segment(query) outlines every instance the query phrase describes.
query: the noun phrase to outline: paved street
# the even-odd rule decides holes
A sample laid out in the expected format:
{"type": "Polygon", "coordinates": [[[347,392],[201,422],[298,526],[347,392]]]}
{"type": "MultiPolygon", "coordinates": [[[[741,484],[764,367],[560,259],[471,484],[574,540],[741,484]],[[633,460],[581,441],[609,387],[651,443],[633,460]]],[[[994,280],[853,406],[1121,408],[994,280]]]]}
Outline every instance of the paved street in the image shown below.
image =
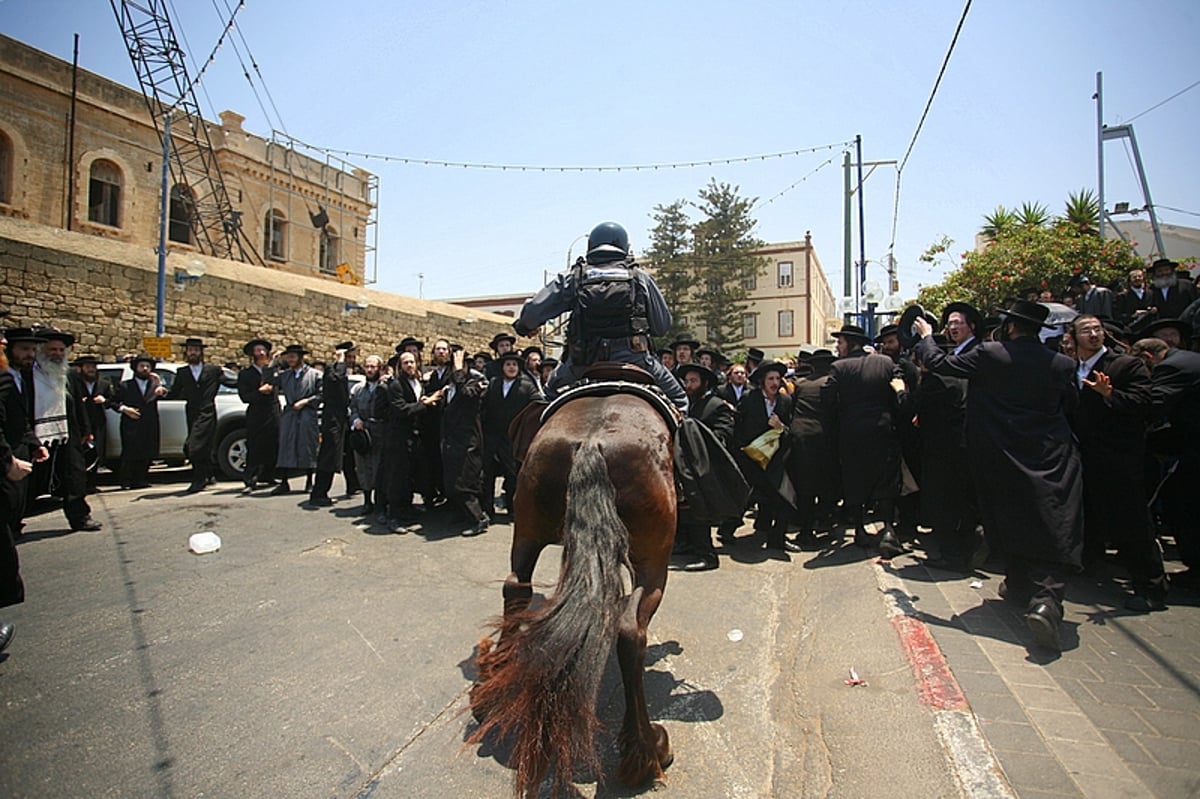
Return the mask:
{"type": "MultiPolygon", "coordinates": [[[[511,788],[502,752],[463,744],[473,725],[465,709],[473,650],[499,606],[511,530],[502,523],[480,538],[461,538],[451,520],[435,514],[411,535],[391,535],[356,518],[357,497],[321,511],[301,508],[302,495],[245,497],[229,482],[192,497],[165,471],[152,488],[93,497],[99,533],[68,533],[61,512],[51,507],[32,517],[19,546],[29,597],[0,616],[17,624],[17,636],[0,661],[0,796],[412,797],[501,796],[511,788]],[[189,534],[213,529],[224,541],[219,553],[197,557],[186,550],[189,534]]],[[[1126,615],[1109,579],[1072,585],[1070,650],[1048,662],[1029,656],[1021,620],[995,599],[996,576],[981,575],[980,585],[927,570],[907,555],[886,567],[849,545],[775,561],[745,542],[728,549],[718,572],[673,575],[650,633],[646,683],[651,713],[671,734],[675,756],[663,793],[683,797],[1200,796],[1200,612],[1197,597],[1179,593],[1171,610],[1146,617],[1126,615]],[[851,668],[867,685],[847,686],[851,668]]],[[[624,705],[612,659],[601,695],[601,718],[614,726],[624,705]]],[[[626,796],[632,793],[581,774],[580,796],[626,796]]],[[[557,572],[558,549],[549,550],[534,580],[547,592],[557,572]]],[[[606,764],[614,761],[611,732],[601,737],[606,764]]]]}

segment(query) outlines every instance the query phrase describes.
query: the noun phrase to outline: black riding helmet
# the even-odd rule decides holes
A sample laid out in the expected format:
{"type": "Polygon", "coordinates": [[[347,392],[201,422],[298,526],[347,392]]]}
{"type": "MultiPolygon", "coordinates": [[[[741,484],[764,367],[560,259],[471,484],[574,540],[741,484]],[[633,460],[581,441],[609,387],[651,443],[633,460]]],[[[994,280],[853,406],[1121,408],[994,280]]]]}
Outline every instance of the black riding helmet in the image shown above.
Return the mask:
{"type": "Polygon", "coordinates": [[[627,231],[620,225],[614,222],[603,222],[594,227],[588,237],[588,245],[586,259],[588,263],[601,263],[625,258],[629,251],[629,243],[627,231]]]}

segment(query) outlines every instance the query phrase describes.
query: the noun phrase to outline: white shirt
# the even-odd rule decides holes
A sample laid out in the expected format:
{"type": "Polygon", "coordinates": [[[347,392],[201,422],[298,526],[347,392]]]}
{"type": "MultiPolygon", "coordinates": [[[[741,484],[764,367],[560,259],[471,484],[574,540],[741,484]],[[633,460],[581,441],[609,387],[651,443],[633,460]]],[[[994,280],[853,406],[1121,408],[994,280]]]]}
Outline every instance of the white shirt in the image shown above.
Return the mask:
{"type": "Polygon", "coordinates": [[[21,376],[19,370],[10,367],[8,370],[13,378],[19,393],[23,393],[23,386],[21,376]]]}
{"type": "Polygon", "coordinates": [[[419,379],[413,378],[405,378],[408,380],[409,384],[413,390],[415,397],[419,399],[422,395],[422,385],[419,379]]]}
{"type": "Polygon", "coordinates": [[[502,384],[502,396],[506,398],[511,388],[515,383],[516,379],[511,380],[505,379],[502,384]]]}
{"type": "Polygon", "coordinates": [[[1079,387],[1083,388],[1083,381],[1090,375],[1093,370],[1095,365],[1107,350],[1103,345],[1098,352],[1085,361],[1079,361],[1077,369],[1077,382],[1079,387]]]}
{"type": "Polygon", "coordinates": [[[203,368],[203,364],[199,364],[195,365],[189,365],[189,368],[195,381],[198,383],[201,372],[203,368]]]}
{"type": "Polygon", "coordinates": [[[135,381],[137,385],[140,394],[144,397],[146,393],[148,386],[149,380],[135,377],[135,381]]]}
{"type": "Polygon", "coordinates": [[[959,354],[975,340],[975,336],[972,335],[971,337],[961,343],[962,344],[957,345],[952,354],[957,355],[959,354]]]}
{"type": "Polygon", "coordinates": [[[768,399],[764,394],[764,399],[767,415],[768,418],[775,413],[775,409],[777,404],[777,397],[775,401],[768,399]]]}

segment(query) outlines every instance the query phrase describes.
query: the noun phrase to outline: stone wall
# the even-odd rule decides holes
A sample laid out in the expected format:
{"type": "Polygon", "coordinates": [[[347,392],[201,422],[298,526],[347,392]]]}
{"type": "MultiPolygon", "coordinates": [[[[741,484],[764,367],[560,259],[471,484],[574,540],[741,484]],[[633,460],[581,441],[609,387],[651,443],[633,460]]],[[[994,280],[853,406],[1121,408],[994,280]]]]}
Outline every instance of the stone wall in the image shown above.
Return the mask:
{"type": "MultiPolygon", "coordinates": [[[[204,338],[209,362],[246,361],[240,347],[250,338],[262,336],[281,346],[300,342],[313,352],[312,359],[330,359],[334,344],[350,338],[362,345],[362,354],[390,355],[401,338],[412,335],[426,342],[426,353],[438,337],[463,345],[469,353],[486,350],[494,334],[511,329],[511,318],[449,304],[412,298],[187,252],[171,254],[167,260],[167,285],[164,309],[165,333],[178,344],[191,335],[204,338]],[[176,284],[175,275],[202,269],[205,275],[186,284],[176,284]],[[346,304],[359,305],[365,300],[366,309],[346,311],[346,304]]],[[[141,350],[142,337],[156,334],[157,257],[148,248],[12,219],[0,218],[0,306],[11,310],[6,326],[52,323],[77,335],[73,355],[92,354],[106,360],[141,350]]],[[[181,347],[173,359],[182,360],[181,347]]]]}

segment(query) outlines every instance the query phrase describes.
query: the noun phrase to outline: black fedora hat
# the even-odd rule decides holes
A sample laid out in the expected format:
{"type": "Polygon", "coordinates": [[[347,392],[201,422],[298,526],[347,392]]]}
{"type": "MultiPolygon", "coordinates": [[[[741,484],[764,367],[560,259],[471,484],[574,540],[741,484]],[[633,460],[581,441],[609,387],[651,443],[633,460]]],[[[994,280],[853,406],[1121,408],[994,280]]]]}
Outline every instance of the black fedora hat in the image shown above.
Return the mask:
{"type": "Polygon", "coordinates": [[[493,351],[498,351],[499,342],[506,341],[515,346],[517,340],[515,336],[506,332],[500,332],[494,336],[489,345],[493,351]]]}
{"type": "Polygon", "coordinates": [[[779,374],[781,378],[786,376],[788,367],[783,363],[776,361],[768,361],[759,365],[750,376],[751,383],[760,384],[764,376],[771,372],[775,372],[779,374]]]}
{"type": "Polygon", "coordinates": [[[283,352],[284,355],[289,354],[305,355],[310,354],[309,350],[305,349],[303,345],[297,343],[295,344],[291,344],[286,347],[283,352]]]}
{"type": "Polygon", "coordinates": [[[358,454],[365,456],[370,453],[372,442],[372,437],[370,431],[365,427],[362,428],[352,429],[349,434],[349,443],[353,451],[358,454]]]}
{"type": "Polygon", "coordinates": [[[753,360],[756,363],[760,363],[766,358],[764,351],[761,349],[756,347],[752,347],[747,350],[747,361],[753,360]]]}
{"type": "Polygon", "coordinates": [[[520,353],[522,358],[528,358],[528,356],[535,353],[544,357],[544,351],[537,345],[527,347],[520,353]]]}
{"type": "Polygon", "coordinates": [[[46,339],[42,329],[23,327],[9,328],[4,331],[4,337],[10,343],[20,343],[24,342],[33,343],[43,343],[46,339]]]}
{"type": "Polygon", "coordinates": [[[879,343],[886,337],[899,334],[899,326],[896,324],[886,324],[879,330],[874,339],[874,343],[879,343]]]}
{"type": "Polygon", "coordinates": [[[1166,328],[1172,328],[1179,331],[1181,340],[1189,340],[1193,334],[1193,329],[1192,325],[1185,321],[1175,318],[1164,318],[1157,319],[1146,325],[1139,333],[1143,337],[1152,337],[1160,330],[1166,328]]]}
{"type": "Polygon", "coordinates": [[[1179,269],[1179,263],[1169,258],[1159,258],[1153,262],[1150,268],[1152,272],[1164,267],[1169,268],[1172,273],[1179,269]]]}
{"type": "Polygon", "coordinates": [[[273,345],[270,341],[263,338],[254,338],[247,342],[242,349],[245,355],[252,356],[254,347],[260,345],[264,347],[269,354],[273,350],[273,345]]]}
{"type": "Polygon", "coordinates": [[[716,386],[718,379],[716,373],[712,370],[698,363],[693,362],[676,367],[675,372],[678,378],[682,381],[688,372],[695,372],[700,375],[703,381],[707,384],[709,388],[716,386]]]}
{"type": "Polygon", "coordinates": [[[495,362],[499,363],[503,363],[510,360],[522,365],[524,361],[524,354],[514,351],[510,351],[496,356],[495,362]]]}
{"type": "Polygon", "coordinates": [[[543,359],[541,363],[541,369],[556,368],[559,364],[559,360],[553,357],[549,357],[543,359]]]}
{"type": "Polygon", "coordinates": [[[866,333],[863,328],[857,325],[849,324],[844,324],[841,329],[830,334],[832,337],[844,337],[858,339],[865,343],[870,341],[870,337],[866,333]]]}
{"type": "Polygon", "coordinates": [[[45,341],[61,341],[65,347],[72,347],[76,340],[75,336],[68,332],[64,331],[52,326],[37,326],[33,329],[45,341]]]}
{"type": "Polygon", "coordinates": [[[1051,310],[1046,306],[1036,302],[1021,299],[1015,301],[1009,309],[1001,314],[1003,319],[1014,317],[1037,324],[1043,327],[1056,327],[1056,325],[1045,323],[1051,310]]]}
{"type": "Polygon", "coordinates": [[[359,348],[351,339],[346,341],[340,342],[333,347],[335,351],[342,351],[346,352],[355,351],[359,348]]]}
{"type": "Polygon", "coordinates": [[[71,365],[78,366],[88,364],[98,364],[100,361],[98,357],[94,355],[83,355],[74,359],[71,365]]]}
{"type": "Polygon", "coordinates": [[[196,337],[189,337],[182,343],[181,347],[185,349],[188,347],[192,346],[204,349],[208,346],[201,339],[196,337]]]}
{"type": "Polygon", "coordinates": [[[983,314],[976,308],[967,302],[956,301],[948,304],[943,308],[941,316],[941,323],[944,328],[947,324],[950,314],[957,312],[963,315],[969,325],[973,328],[975,335],[978,335],[983,324],[983,314]]]}
{"type": "Polygon", "coordinates": [[[688,346],[694,351],[700,348],[701,345],[699,341],[692,338],[685,334],[681,334],[674,339],[669,345],[672,351],[681,346],[688,346]]]}
{"type": "Polygon", "coordinates": [[[417,340],[415,337],[409,336],[403,339],[395,348],[395,350],[398,354],[405,352],[407,347],[412,346],[416,348],[419,351],[423,350],[424,342],[417,340]]]}
{"type": "Polygon", "coordinates": [[[919,304],[912,304],[906,308],[897,324],[899,340],[904,349],[912,349],[919,339],[912,327],[917,318],[924,318],[931,326],[935,332],[940,329],[940,325],[936,317],[929,313],[919,304]]]}
{"type": "Polygon", "coordinates": [[[141,353],[134,357],[130,362],[131,368],[136,368],[136,365],[140,362],[147,362],[153,367],[157,362],[155,358],[145,353],[141,353]]]}
{"type": "Polygon", "coordinates": [[[806,355],[802,360],[806,363],[832,362],[838,358],[833,352],[826,348],[820,348],[806,355]]]}

